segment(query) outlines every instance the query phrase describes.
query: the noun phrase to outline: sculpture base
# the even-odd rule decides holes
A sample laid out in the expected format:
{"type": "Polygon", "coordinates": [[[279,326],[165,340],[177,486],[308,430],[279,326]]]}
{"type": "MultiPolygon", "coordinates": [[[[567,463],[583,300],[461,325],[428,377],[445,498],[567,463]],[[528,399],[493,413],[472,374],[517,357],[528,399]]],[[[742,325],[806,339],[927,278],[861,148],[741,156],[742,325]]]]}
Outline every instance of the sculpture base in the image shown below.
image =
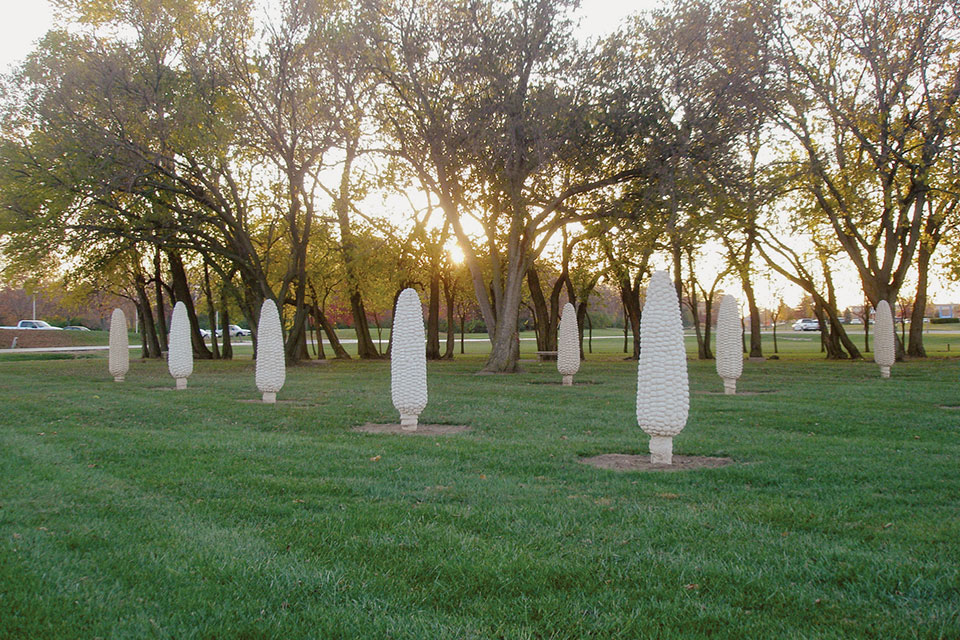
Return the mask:
{"type": "Polygon", "coordinates": [[[176,389],[179,390],[185,390],[187,387],[187,378],[176,378],[176,389]]]}
{"type": "Polygon", "coordinates": [[[736,395],[736,389],[737,379],[725,378],[723,379],[724,387],[724,393],[727,395],[736,395]]]}
{"type": "Polygon", "coordinates": [[[418,415],[407,415],[401,414],[401,420],[400,422],[402,430],[407,431],[416,431],[418,423],[418,415]]]}
{"type": "Polygon", "coordinates": [[[881,378],[889,378],[891,374],[891,367],[887,366],[882,366],[881,364],[880,369],[881,378]]]}
{"type": "Polygon", "coordinates": [[[661,464],[668,465],[672,464],[672,436],[651,436],[650,445],[650,460],[651,464],[661,464]]]}
{"type": "Polygon", "coordinates": [[[572,386],[573,384],[573,375],[563,375],[562,378],[562,386],[572,386]]]}
{"type": "Polygon", "coordinates": [[[114,379],[115,382],[123,382],[125,378],[125,376],[123,375],[118,375],[120,376],[115,376],[114,379]]]}
{"type": "Polygon", "coordinates": [[[271,404],[276,404],[276,392],[264,392],[262,398],[264,403],[271,404]]]}

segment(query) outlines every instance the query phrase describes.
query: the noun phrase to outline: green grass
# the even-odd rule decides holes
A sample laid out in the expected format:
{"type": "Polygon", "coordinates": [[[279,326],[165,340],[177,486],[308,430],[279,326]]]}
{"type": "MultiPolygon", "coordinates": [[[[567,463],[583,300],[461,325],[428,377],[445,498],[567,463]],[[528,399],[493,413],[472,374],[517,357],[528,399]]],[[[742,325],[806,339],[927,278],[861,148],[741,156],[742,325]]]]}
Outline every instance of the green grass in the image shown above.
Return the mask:
{"type": "Polygon", "coordinates": [[[812,333],[781,360],[747,364],[738,388],[778,392],[737,398],[695,392],[722,389],[711,363],[691,361],[691,415],[674,448],[680,454],[731,456],[735,466],[669,474],[617,473],[577,464],[578,457],[607,452],[644,453],[647,440],[634,417],[635,366],[613,348],[583,364],[575,388],[561,388],[551,363],[524,362],[525,374],[476,377],[480,356],[429,364],[430,401],[420,421],[473,426],[467,434],[432,438],[358,434],[350,426],[396,420],[389,393],[389,363],[333,362],[291,368],[280,398],[298,402],[273,406],[238,402],[257,398],[251,361],[197,362],[188,391],[174,392],[163,363],[134,361],[125,384],[111,382],[104,358],[0,363],[0,638],[960,638],[960,411],[940,407],[960,405],[957,361],[944,358],[897,364],[890,380],[880,380],[874,364],[820,361],[812,333]]]}

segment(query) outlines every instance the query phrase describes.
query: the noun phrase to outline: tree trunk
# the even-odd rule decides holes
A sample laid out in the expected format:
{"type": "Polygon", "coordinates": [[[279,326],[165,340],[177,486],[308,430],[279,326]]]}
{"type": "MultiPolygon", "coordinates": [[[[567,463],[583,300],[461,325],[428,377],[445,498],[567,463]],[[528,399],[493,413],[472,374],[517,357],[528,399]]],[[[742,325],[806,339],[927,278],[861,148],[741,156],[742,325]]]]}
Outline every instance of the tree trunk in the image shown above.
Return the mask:
{"type": "MultiPolygon", "coordinates": [[[[688,306],[691,310],[696,339],[698,347],[698,359],[708,359],[705,349],[704,341],[701,329],[701,325],[699,317],[699,302],[695,292],[692,291],[688,297],[689,302],[688,306]]],[[[697,285],[691,282],[691,289],[697,285]]]]}
{"type": "Polygon", "coordinates": [[[830,360],[847,359],[847,354],[842,350],[838,341],[828,328],[830,324],[826,313],[820,304],[814,304],[814,313],[820,323],[821,331],[821,344],[823,349],[826,353],[826,358],[830,360]]]}
{"type": "Polygon", "coordinates": [[[232,337],[230,334],[230,321],[228,307],[225,294],[221,292],[220,307],[221,305],[220,320],[220,324],[222,335],[221,359],[233,359],[232,337]]]}
{"type": "Polygon", "coordinates": [[[462,356],[465,352],[465,344],[464,346],[465,339],[465,321],[466,313],[464,313],[459,316],[460,326],[460,352],[462,356]]]}
{"type": "Polygon", "coordinates": [[[704,350],[706,359],[713,360],[715,356],[712,350],[711,340],[712,332],[712,320],[713,290],[704,300],[705,318],[704,329],[704,350]]]}
{"type": "Polygon", "coordinates": [[[587,317],[587,300],[580,300],[576,306],[576,311],[578,334],[580,357],[581,360],[585,360],[585,355],[583,347],[583,340],[585,324],[585,321],[587,317]]]}
{"type": "Polygon", "coordinates": [[[427,321],[426,350],[426,358],[429,360],[440,360],[439,322],[440,292],[440,275],[439,270],[434,270],[430,275],[427,321]]]}
{"type": "MultiPolygon", "coordinates": [[[[210,329],[211,349],[214,359],[221,359],[217,336],[216,313],[212,290],[210,283],[208,264],[204,261],[204,292],[207,299],[208,317],[210,329]]],[[[222,332],[228,334],[230,331],[222,332]]]]}
{"type": "Polygon", "coordinates": [[[508,283],[504,288],[502,304],[498,305],[498,310],[491,353],[481,372],[488,373],[513,373],[518,372],[519,345],[518,322],[522,273],[518,270],[508,274],[508,283]]]}
{"type": "Polygon", "coordinates": [[[372,338],[361,294],[359,289],[351,293],[350,299],[355,331],[357,339],[358,356],[362,359],[379,359],[381,356],[372,338]]]}
{"type": "Polygon", "coordinates": [[[340,359],[349,360],[350,356],[343,347],[336,332],[335,328],[326,317],[323,311],[316,303],[312,308],[315,321],[322,329],[325,334],[330,345],[334,352],[336,359],[340,359]]]}
{"type": "Polygon", "coordinates": [[[163,295],[163,286],[160,249],[158,248],[155,253],[154,258],[154,281],[157,312],[156,314],[158,341],[162,352],[168,352],[168,343],[167,339],[168,333],[163,295]]]}
{"type": "Polygon", "coordinates": [[[445,352],[443,356],[444,359],[453,359],[454,355],[456,338],[455,325],[455,289],[447,279],[444,279],[444,294],[446,306],[445,313],[447,329],[445,352]]]}
{"type": "Polygon", "coordinates": [[[550,342],[548,335],[549,331],[549,314],[544,296],[543,295],[539,275],[536,271],[535,267],[531,267],[527,272],[527,282],[534,316],[535,330],[538,351],[547,351],[551,350],[549,346],[550,342]]]}
{"type": "Polygon", "coordinates": [[[929,246],[928,242],[920,241],[916,268],[918,279],[916,293],[911,314],[911,324],[909,334],[909,341],[906,354],[912,357],[925,358],[926,354],[923,342],[923,323],[927,302],[927,294],[929,265],[934,246],[929,246]]]}
{"type": "Polygon", "coordinates": [[[642,311],[639,300],[639,293],[628,277],[622,277],[619,282],[620,286],[621,298],[622,303],[628,317],[633,338],[633,348],[632,359],[638,359],[640,351],[640,328],[642,311]]]}
{"type": "Polygon", "coordinates": [[[157,358],[161,357],[161,350],[156,331],[155,322],[146,290],[146,285],[142,277],[138,276],[135,285],[138,298],[138,306],[141,325],[143,329],[143,341],[145,348],[145,353],[144,357],[153,358],[157,358]]]}
{"type": "Polygon", "coordinates": [[[741,279],[750,315],[750,344],[749,357],[763,358],[763,354],[762,350],[760,313],[756,301],[755,293],[748,273],[743,273],[741,279]]]}
{"type": "Polygon", "coordinates": [[[186,308],[190,324],[189,328],[194,355],[197,359],[211,359],[212,355],[206,346],[200,333],[195,307],[190,293],[188,281],[181,257],[177,252],[168,251],[166,253],[170,267],[173,290],[178,302],[182,301],[186,308]]]}

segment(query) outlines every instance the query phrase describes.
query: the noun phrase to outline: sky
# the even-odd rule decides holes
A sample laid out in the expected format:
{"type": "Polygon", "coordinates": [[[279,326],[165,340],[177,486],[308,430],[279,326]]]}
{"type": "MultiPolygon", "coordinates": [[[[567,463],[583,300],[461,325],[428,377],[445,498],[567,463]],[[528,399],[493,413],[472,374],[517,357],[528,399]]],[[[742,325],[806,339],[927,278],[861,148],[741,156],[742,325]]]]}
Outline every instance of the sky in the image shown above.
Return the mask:
{"type": "MultiPolygon", "coordinates": [[[[9,66],[22,59],[30,50],[37,39],[41,37],[52,24],[53,12],[48,0],[0,0],[0,13],[4,18],[0,23],[0,69],[7,70],[9,66]]],[[[614,29],[622,18],[638,10],[655,6],[655,0],[634,0],[626,2],[611,2],[607,0],[584,0],[578,13],[581,32],[589,36],[601,35],[614,29]]]]}
{"type": "MultiPolygon", "coordinates": [[[[53,12],[48,0],[0,0],[0,13],[4,18],[0,23],[0,71],[7,71],[29,53],[35,43],[53,23],[53,12]]],[[[656,0],[634,0],[626,2],[611,2],[607,0],[583,0],[577,15],[580,21],[579,30],[584,37],[597,37],[614,30],[623,18],[638,11],[653,8],[660,3],[656,0]]],[[[758,282],[758,302],[763,306],[773,306],[777,297],[782,295],[787,303],[793,306],[799,302],[802,292],[792,284],[775,280],[771,282],[758,282]]],[[[852,269],[840,269],[836,275],[839,306],[859,304],[863,298],[858,279],[852,269]]],[[[934,276],[931,282],[930,293],[931,303],[960,302],[960,291],[958,287],[934,276]]],[[[907,288],[912,296],[912,287],[907,288]]]]}

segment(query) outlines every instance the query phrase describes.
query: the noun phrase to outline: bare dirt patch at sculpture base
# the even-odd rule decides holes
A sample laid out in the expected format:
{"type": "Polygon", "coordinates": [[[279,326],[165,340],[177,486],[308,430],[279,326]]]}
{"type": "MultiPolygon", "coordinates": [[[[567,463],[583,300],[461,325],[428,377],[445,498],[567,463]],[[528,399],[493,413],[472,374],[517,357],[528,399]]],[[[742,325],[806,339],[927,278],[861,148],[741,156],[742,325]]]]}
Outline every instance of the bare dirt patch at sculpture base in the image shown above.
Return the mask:
{"type": "MultiPolygon", "coordinates": [[[[530,381],[527,383],[531,385],[552,386],[563,386],[561,380],[556,380],[554,381],[530,381]]],[[[580,386],[602,384],[599,382],[586,380],[580,381],[575,379],[572,385],[567,386],[580,386]]]]}
{"type": "Polygon", "coordinates": [[[578,462],[604,469],[619,471],[662,471],[667,472],[692,470],[704,468],[715,468],[725,466],[733,463],[732,458],[720,457],[673,455],[673,464],[669,465],[655,464],[650,463],[650,454],[637,455],[625,454],[602,454],[596,456],[580,458],[578,462]]]}
{"type": "Polygon", "coordinates": [[[415,431],[403,430],[400,424],[382,424],[366,423],[364,425],[353,427],[354,431],[369,433],[400,435],[447,435],[469,431],[471,427],[464,425],[424,424],[418,424],[415,431]]]}
{"type": "Polygon", "coordinates": [[[723,391],[693,391],[692,393],[700,395],[721,395],[744,396],[752,396],[778,393],[777,390],[742,391],[741,391],[738,390],[735,394],[727,394],[723,391]]]}
{"type": "Polygon", "coordinates": [[[946,410],[960,410],[960,405],[939,405],[939,408],[946,410]]]}

